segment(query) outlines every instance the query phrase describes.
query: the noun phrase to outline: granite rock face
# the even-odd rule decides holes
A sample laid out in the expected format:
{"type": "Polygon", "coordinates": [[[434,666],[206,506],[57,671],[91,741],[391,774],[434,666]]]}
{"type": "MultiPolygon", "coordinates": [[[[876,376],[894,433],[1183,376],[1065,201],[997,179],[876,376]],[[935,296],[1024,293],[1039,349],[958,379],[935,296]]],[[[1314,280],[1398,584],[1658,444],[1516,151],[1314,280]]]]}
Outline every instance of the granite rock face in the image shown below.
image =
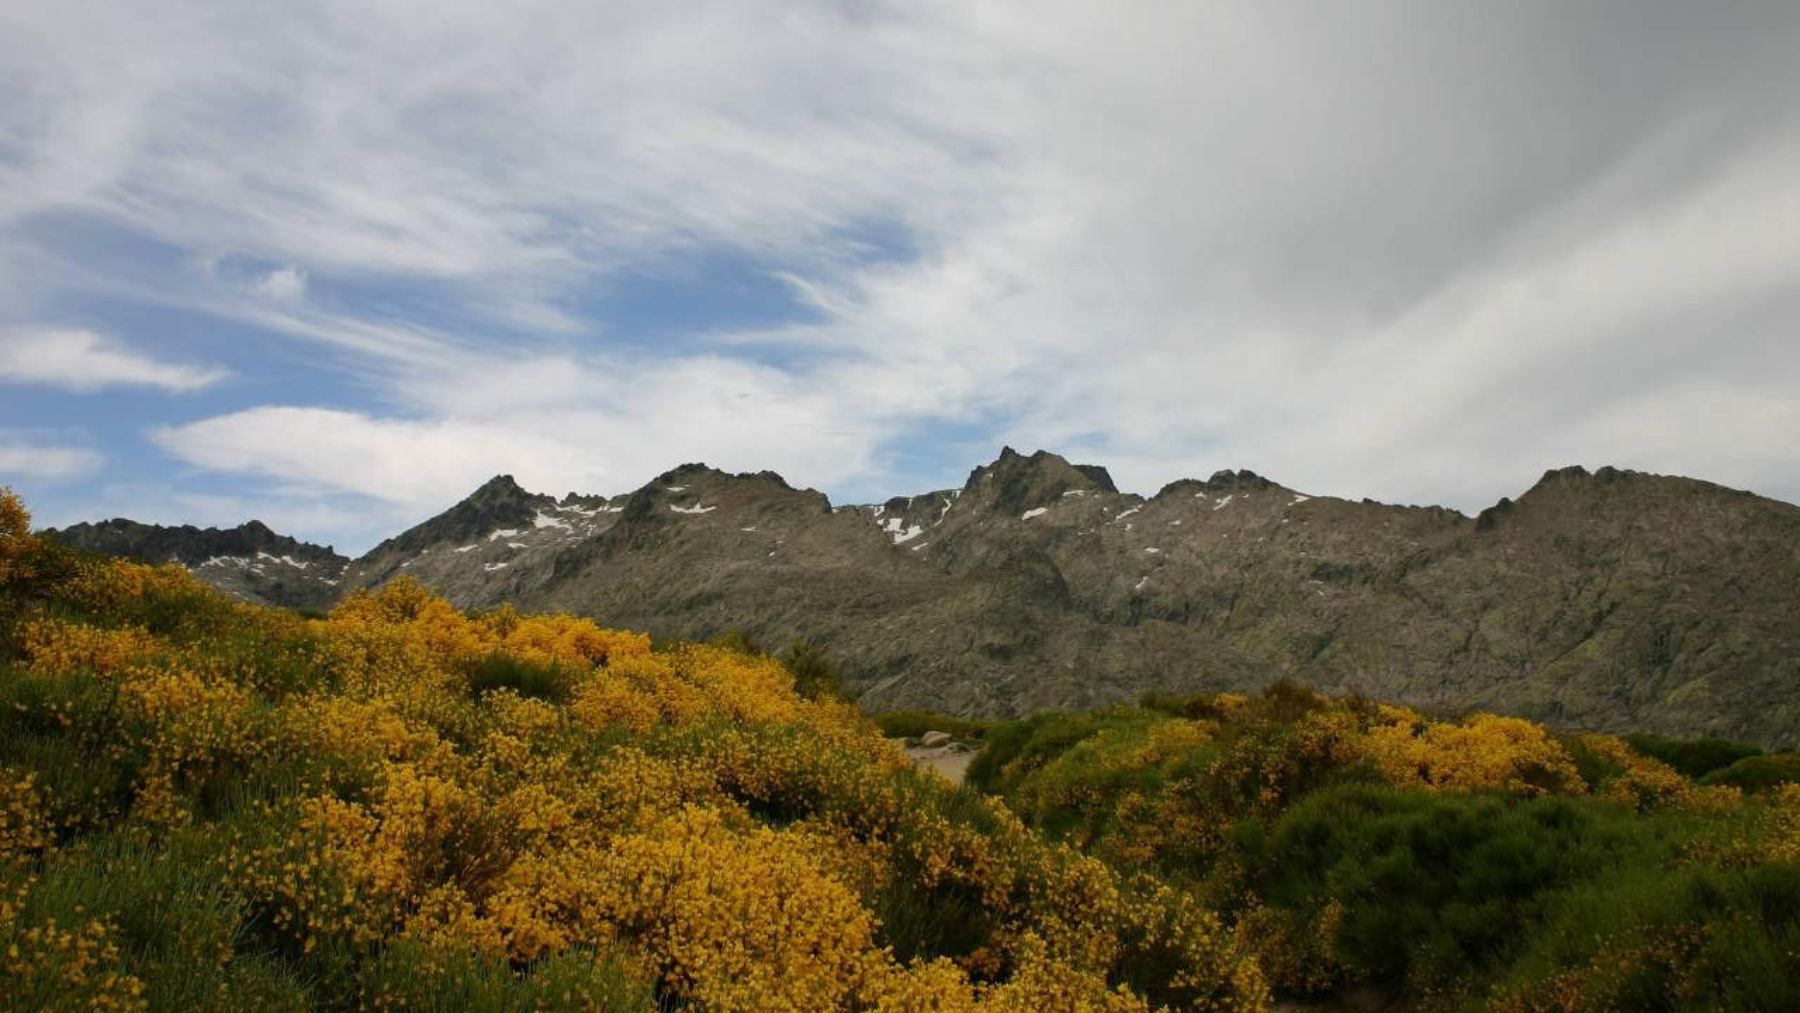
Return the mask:
{"type": "MultiPolygon", "coordinates": [[[[559,608],[667,636],[698,637],[733,628],[777,647],[806,636],[822,643],[868,706],[998,716],[1135,699],[1143,691],[1253,690],[1280,677],[1449,712],[1487,708],[1568,726],[1721,735],[1772,745],[1800,744],[1800,507],[1698,481],[1601,468],[1551,470],[1531,489],[1471,518],[1452,510],[1306,496],[1246,470],[1172,483],[1150,498],[1118,491],[1104,469],[1007,449],[958,488],[842,508],[769,472],[734,475],[687,464],[624,496],[554,498],[525,492],[503,475],[443,514],[338,567],[337,592],[411,574],[463,607],[559,608]]],[[[141,556],[164,551],[157,535],[118,538],[72,529],[62,535],[88,548],[141,556]]],[[[218,553],[187,548],[168,557],[229,588],[238,571],[203,562],[218,553]]],[[[264,600],[291,605],[270,589],[244,586],[264,600]]]]}

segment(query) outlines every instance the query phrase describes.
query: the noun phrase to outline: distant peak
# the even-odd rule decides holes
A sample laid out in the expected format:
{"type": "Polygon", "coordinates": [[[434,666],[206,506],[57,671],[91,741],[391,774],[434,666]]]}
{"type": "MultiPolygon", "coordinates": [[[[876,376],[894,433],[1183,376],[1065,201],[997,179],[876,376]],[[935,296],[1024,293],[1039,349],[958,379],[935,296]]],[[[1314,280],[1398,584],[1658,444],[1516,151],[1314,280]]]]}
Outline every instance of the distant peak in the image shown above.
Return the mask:
{"type": "Polygon", "coordinates": [[[770,470],[754,472],[730,473],[700,462],[688,462],[660,475],[650,483],[651,486],[677,484],[697,478],[723,480],[759,480],[773,484],[782,489],[792,489],[788,482],[777,472],[770,470]]]}
{"type": "Polygon", "coordinates": [[[726,473],[703,462],[686,462],[661,474],[651,481],[646,488],[653,488],[660,485],[682,485],[696,478],[703,479],[728,477],[726,473]]]}
{"type": "Polygon", "coordinates": [[[519,485],[511,474],[498,474],[487,481],[475,490],[474,495],[506,493],[525,493],[524,489],[519,485]]]}
{"type": "Polygon", "coordinates": [[[1636,478],[1657,478],[1640,472],[1608,466],[1601,466],[1590,473],[1584,466],[1571,465],[1547,470],[1533,487],[1523,495],[1529,496],[1533,492],[1561,486],[1602,486],[1636,478]]]}
{"type": "Polygon", "coordinates": [[[486,511],[511,508],[541,502],[554,502],[554,497],[531,493],[520,486],[510,474],[501,474],[490,479],[465,498],[458,506],[467,506],[486,511]]]}
{"type": "Polygon", "coordinates": [[[43,533],[62,542],[98,552],[160,563],[174,561],[192,565],[217,556],[244,557],[260,552],[314,561],[327,560],[342,561],[331,547],[303,542],[275,531],[259,520],[251,520],[229,528],[145,524],[120,517],[100,522],[75,524],[59,531],[50,528],[43,533]]]}
{"type": "Polygon", "coordinates": [[[1002,510],[1015,511],[1043,505],[1072,490],[1114,493],[1118,491],[1106,469],[1097,465],[1073,464],[1059,455],[1040,450],[1026,457],[1007,445],[993,463],[972,470],[964,490],[1002,510]]]}
{"type": "Polygon", "coordinates": [[[1278,487],[1276,483],[1247,469],[1230,470],[1223,469],[1216,472],[1204,483],[1209,491],[1248,491],[1269,489],[1278,487]]]}
{"type": "MultiPolygon", "coordinates": [[[[1547,469],[1527,493],[1555,486],[1585,483],[1592,478],[1587,469],[1580,465],[1571,465],[1563,467],[1547,469]]],[[[1604,468],[1609,474],[1615,471],[1610,468],[1604,468]]]]}
{"type": "Polygon", "coordinates": [[[1215,472],[1206,480],[1188,478],[1178,479],[1165,485],[1153,498],[1160,498],[1175,495],[1219,494],[1239,493],[1284,488],[1278,483],[1245,469],[1234,470],[1224,469],[1215,472]]]}
{"type": "Polygon", "coordinates": [[[426,547],[443,542],[462,542],[500,529],[527,526],[539,508],[555,505],[553,496],[531,493],[521,487],[510,474],[500,474],[488,480],[466,497],[443,512],[379,544],[362,558],[371,559],[390,553],[415,553],[426,547]]]}
{"type": "Polygon", "coordinates": [[[1072,463],[1060,455],[1040,449],[1027,456],[1021,454],[1010,446],[1003,446],[997,458],[990,464],[976,468],[971,473],[971,478],[986,472],[993,472],[1003,469],[1023,469],[1052,472],[1070,470],[1082,476],[1098,491],[1117,492],[1106,468],[1099,465],[1072,463]]]}

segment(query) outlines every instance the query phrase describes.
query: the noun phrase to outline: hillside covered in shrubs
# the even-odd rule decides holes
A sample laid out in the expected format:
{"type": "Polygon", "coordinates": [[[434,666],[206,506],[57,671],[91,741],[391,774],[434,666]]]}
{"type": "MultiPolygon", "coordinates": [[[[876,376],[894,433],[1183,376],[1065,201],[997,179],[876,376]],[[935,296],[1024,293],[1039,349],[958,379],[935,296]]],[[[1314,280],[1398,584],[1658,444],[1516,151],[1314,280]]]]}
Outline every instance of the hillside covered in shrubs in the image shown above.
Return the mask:
{"type": "Polygon", "coordinates": [[[649,638],[562,616],[464,615],[408,581],[350,598],[322,619],[233,602],[179,569],[76,556],[29,536],[26,513],[9,494],[0,505],[0,1009],[856,1010],[860,1011],[1262,1009],[1267,997],[1260,972],[1222,924],[1185,894],[1039,837],[999,804],[917,771],[848,703],[802,696],[778,660],[697,644],[653,650],[649,638]]]}
{"type": "Polygon", "coordinates": [[[816,646],[775,658],[725,645],[663,644],[566,616],[460,612],[408,580],[351,596],[321,617],[241,604],[181,570],[86,556],[33,537],[19,501],[0,494],[0,1009],[1030,1011],[1265,1010],[1272,1000],[1371,985],[1414,1009],[1775,1009],[1800,996],[1800,796],[1781,774],[1783,759],[1690,744],[1554,735],[1531,723],[1486,715],[1449,723],[1392,707],[1281,686],[1254,699],[1227,695],[1147,701],[1147,707],[984,725],[968,788],[915,769],[874,723],[835,696],[816,646]],[[1761,773],[1702,785],[1713,773],[1756,761],[1761,773]]]}
{"type": "Polygon", "coordinates": [[[1800,783],[1800,758],[1717,741],[1691,742],[1550,731],[1529,721],[1479,714],[1453,722],[1362,699],[1328,699],[1293,685],[1277,684],[1258,696],[1149,697],[1142,707],[1084,714],[1048,714],[982,729],[982,749],[969,770],[970,783],[1001,796],[1032,828],[1119,868],[1151,873],[1217,913],[1278,994],[1302,995],[1373,989],[1405,1009],[1606,1010],[1764,1010],[1800,1008],[1800,783]]]}

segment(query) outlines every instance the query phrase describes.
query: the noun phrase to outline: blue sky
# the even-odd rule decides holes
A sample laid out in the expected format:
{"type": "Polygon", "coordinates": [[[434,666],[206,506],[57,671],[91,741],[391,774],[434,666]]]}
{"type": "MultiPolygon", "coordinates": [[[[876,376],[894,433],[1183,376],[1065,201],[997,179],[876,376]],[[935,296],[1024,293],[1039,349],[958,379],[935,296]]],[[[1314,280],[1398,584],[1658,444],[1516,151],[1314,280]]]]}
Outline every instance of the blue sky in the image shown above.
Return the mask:
{"type": "Polygon", "coordinates": [[[438,511],[498,471],[544,491],[622,492],[685,460],[781,474],[846,502],[953,485],[1006,442],[1106,464],[1128,490],[1244,466],[1310,492],[1478,509],[1568,462],[1685,473],[1797,501],[1800,497],[1800,10],[1781,4],[1522,3],[1458,9],[1436,3],[1143,5],[960,3],[217,3],[12,4],[0,11],[0,474],[48,524],[112,516],[228,525],[249,518],[352,552],[438,511]]]}

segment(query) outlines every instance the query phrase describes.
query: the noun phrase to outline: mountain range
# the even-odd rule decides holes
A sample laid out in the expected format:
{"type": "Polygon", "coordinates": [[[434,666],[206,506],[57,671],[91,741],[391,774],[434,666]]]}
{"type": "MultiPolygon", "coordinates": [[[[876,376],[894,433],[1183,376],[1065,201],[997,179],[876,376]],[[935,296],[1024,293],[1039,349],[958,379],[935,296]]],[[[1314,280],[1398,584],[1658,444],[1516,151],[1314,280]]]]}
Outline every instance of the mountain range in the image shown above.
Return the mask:
{"type": "Polygon", "coordinates": [[[1241,469],[1172,483],[1148,498],[1118,491],[1104,468],[1006,449],[959,487],[867,505],[834,507],[821,493],[793,488],[773,472],[731,474],[688,463],[623,496],[541,495],[499,475],[451,508],[354,559],[277,534],[255,520],[225,531],[110,521],[51,532],[62,541],[90,550],[180,565],[246,600],[316,610],[349,592],[409,574],[464,608],[561,609],[669,637],[698,638],[733,628],[772,647],[808,638],[825,648],[865,707],[1001,716],[1135,699],[1142,693],[1253,690],[1281,677],[1443,712],[1494,710],[1570,727],[1726,736],[1778,747],[1800,744],[1800,507],[1701,481],[1608,468],[1551,470],[1529,490],[1470,517],[1455,510],[1308,496],[1241,469]]]}

